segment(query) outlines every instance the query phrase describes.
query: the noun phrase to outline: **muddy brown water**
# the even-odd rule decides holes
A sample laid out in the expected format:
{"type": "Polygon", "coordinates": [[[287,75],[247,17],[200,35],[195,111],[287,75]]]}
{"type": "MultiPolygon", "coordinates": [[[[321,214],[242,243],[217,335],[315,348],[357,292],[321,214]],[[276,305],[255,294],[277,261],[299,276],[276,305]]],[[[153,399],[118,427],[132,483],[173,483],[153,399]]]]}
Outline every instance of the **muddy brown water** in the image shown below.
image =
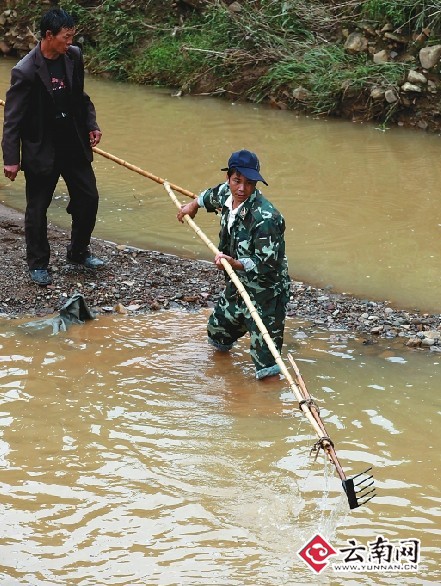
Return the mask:
{"type": "MultiPolygon", "coordinates": [[[[245,339],[230,356],[215,360],[205,341],[206,311],[189,314],[171,310],[143,316],[104,316],[55,336],[29,328],[27,319],[0,321],[0,576],[2,585],[257,585],[440,584],[439,566],[441,494],[439,484],[440,354],[407,350],[400,343],[365,346],[343,333],[315,330],[293,319],[288,320],[284,352],[292,352],[321,411],[342,463],[349,476],[373,465],[378,495],[369,505],[350,512],[333,469],[309,455],[315,438],[284,381],[264,386],[254,380],[245,339]],[[337,550],[348,548],[354,539],[361,556],[382,536],[395,556],[402,542],[421,540],[421,558],[418,569],[355,571],[361,566],[336,570],[330,565],[317,575],[296,553],[318,533],[337,550]]],[[[88,79],[87,86],[97,105],[105,137],[102,148],[192,191],[223,178],[219,170],[233,148],[248,147],[259,152],[270,195],[287,217],[290,270],[296,277],[371,296],[439,311],[439,276],[436,251],[439,234],[439,137],[397,130],[383,133],[374,128],[297,118],[289,113],[210,99],[170,98],[170,92],[88,79]]],[[[130,244],[210,258],[195,237],[174,221],[175,209],[162,187],[97,157],[95,163],[102,199],[97,235],[130,244]]],[[[2,182],[1,201],[21,210],[23,206],[23,179],[10,186],[2,182]]],[[[66,222],[62,184],[50,212],[53,221],[66,222]]],[[[199,215],[198,222],[216,242],[216,220],[199,215]]],[[[7,88],[10,62],[1,62],[1,91],[7,88]]],[[[330,561],[345,561],[342,552],[330,561]]]]}

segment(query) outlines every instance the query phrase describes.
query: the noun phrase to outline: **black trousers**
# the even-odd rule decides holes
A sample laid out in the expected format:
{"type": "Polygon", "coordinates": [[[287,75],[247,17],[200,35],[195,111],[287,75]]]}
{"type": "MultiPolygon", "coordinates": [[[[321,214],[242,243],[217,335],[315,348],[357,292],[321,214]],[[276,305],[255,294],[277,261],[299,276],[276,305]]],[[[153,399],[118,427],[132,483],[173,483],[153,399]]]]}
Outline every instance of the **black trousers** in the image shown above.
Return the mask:
{"type": "Polygon", "coordinates": [[[50,256],[50,247],[47,235],[47,211],[53,197],[54,191],[60,176],[65,180],[70,198],[67,211],[72,217],[71,239],[67,249],[75,259],[82,260],[88,254],[91,235],[95,226],[99,198],[96,183],[96,179],[90,162],[83,156],[61,151],[57,156],[53,170],[48,174],[35,174],[30,171],[25,171],[26,187],[25,233],[27,261],[29,269],[44,268],[48,267],[50,256]]]}

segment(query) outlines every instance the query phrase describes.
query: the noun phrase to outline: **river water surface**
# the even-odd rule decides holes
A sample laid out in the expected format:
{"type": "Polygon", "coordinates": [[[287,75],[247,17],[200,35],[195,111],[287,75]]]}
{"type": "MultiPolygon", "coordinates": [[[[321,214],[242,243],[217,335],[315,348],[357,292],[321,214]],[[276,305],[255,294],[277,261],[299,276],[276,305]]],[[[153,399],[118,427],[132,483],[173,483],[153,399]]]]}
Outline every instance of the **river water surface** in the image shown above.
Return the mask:
{"type": "MultiPolygon", "coordinates": [[[[367,346],[341,332],[323,332],[290,318],[283,353],[292,352],[322,415],[348,476],[372,466],[378,496],[366,506],[350,512],[334,470],[309,454],[316,438],[284,381],[263,385],[255,381],[245,339],[230,356],[215,360],[205,341],[206,311],[191,313],[170,311],[140,316],[104,316],[55,336],[29,327],[27,319],[0,321],[0,510],[0,576],[2,585],[175,585],[264,586],[312,584],[351,585],[439,584],[441,493],[439,484],[440,354],[411,351],[398,342],[367,346]],[[317,575],[296,554],[318,532],[337,550],[354,545],[364,552],[381,536],[395,552],[402,541],[421,540],[421,561],[417,570],[359,572],[328,569],[317,575]]],[[[370,127],[297,118],[290,113],[202,98],[171,98],[168,91],[134,87],[88,78],[87,88],[96,103],[104,136],[101,148],[195,192],[224,178],[220,170],[232,150],[244,147],[258,151],[270,197],[285,214],[291,276],[426,311],[440,311],[438,246],[441,224],[439,197],[439,137],[397,130],[384,133],[370,127]]],[[[186,228],[175,221],[175,209],[162,187],[96,156],[95,164],[102,200],[96,235],[116,241],[203,258],[211,256],[186,228]]],[[[10,185],[2,181],[1,202],[23,210],[23,180],[10,185]]],[[[65,189],[61,183],[50,212],[52,220],[67,226],[65,189]]],[[[199,214],[197,221],[216,242],[217,220],[199,214]]],[[[10,61],[0,62],[1,92],[7,90],[10,61]]]]}

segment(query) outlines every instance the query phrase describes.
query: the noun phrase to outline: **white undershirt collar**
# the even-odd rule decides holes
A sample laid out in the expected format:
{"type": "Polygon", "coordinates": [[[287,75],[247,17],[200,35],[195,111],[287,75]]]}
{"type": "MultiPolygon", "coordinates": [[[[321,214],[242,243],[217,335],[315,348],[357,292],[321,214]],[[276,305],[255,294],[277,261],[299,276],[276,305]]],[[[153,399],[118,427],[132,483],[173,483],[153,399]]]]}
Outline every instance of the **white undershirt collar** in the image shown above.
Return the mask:
{"type": "Polygon", "coordinates": [[[228,222],[227,227],[229,233],[231,233],[231,228],[235,220],[238,213],[242,207],[245,202],[242,202],[237,208],[233,209],[233,198],[231,194],[227,199],[224,204],[229,210],[228,222]]]}

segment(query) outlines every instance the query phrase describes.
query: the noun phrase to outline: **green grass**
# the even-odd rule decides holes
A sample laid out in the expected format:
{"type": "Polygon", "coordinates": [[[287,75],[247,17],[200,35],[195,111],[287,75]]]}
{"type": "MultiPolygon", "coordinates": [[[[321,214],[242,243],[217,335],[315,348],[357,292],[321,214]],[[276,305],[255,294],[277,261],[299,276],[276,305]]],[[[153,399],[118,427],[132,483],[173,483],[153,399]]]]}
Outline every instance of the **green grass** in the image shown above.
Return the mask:
{"type": "Polygon", "coordinates": [[[409,33],[418,32],[423,28],[430,28],[432,32],[432,36],[440,38],[441,34],[441,5],[439,0],[424,1],[408,0],[394,1],[396,0],[368,0],[362,4],[362,13],[368,18],[381,21],[387,20],[392,23],[395,27],[400,28],[409,33]]]}
{"type": "Polygon", "coordinates": [[[407,67],[400,64],[388,63],[381,65],[373,64],[365,55],[349,56],[341,46],[323,45],[306,49],[303,54],[285,59],[271,67],[268,72],[254,89],[255,96],[258,100],[269,93],[274,94],[282,90],[288,90],[288,93],[299,86],[305,87],[309,93],[307,104],[314,114],[328,114],[333,112],[337,107],[343,95],[348,92],[354,93],[369,90],[374,86],[390,87],[395,86],[403,79],[407,67]]]}

